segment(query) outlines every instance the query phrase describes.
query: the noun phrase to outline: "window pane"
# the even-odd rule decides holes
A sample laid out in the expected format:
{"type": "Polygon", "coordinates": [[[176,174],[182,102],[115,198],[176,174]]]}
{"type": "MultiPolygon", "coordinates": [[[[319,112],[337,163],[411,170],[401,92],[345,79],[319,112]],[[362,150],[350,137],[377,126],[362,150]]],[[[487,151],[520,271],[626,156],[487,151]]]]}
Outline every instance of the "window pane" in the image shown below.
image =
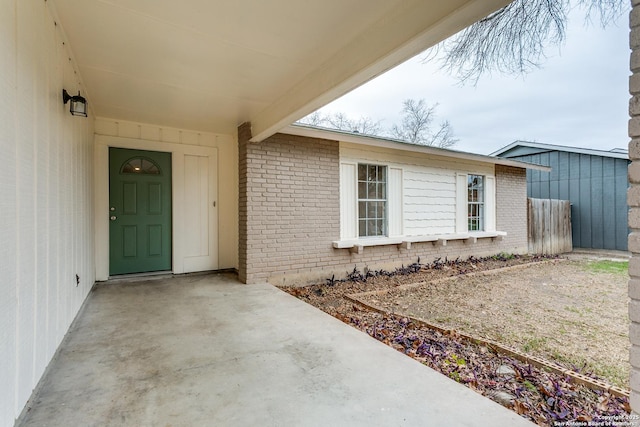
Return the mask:
{"type": "Polygon", "coordinates": [[[366,220],[361,220],[363,219],[359,220],[359,236],[367,236],[366,227],[366,220]]]}
{"type": "Polygon", "coordinates": [[[143,171],[147,171],[153,167],[153,164],[147,160],[146,159],[142,159],[141,164],[141,168],[143,171]]]}
{"type": "Polygon", "coordinates": [[[371,182],[372,181],[376,181],[377,179],[377,172],[376,174],[377,167],[374,165],[369,165],[368,168],[368,175],[367,180],[371,182]]]}
{"type": "Polygon", "coordinates": [[[139,157],[128,160],[121,168],[121,173],[130,174],[148,174],[159,175],[161,172],[157,165],[150,160],[145,159],[139,157]]]}
{"type": "Polygon", "coordinates": [[[484,176],[470,175],[468,177],[468,201],[482,201],[482,192],[484,176]]]}
{"type": "Polygon", "coordinates": [[[367,231],[369,236],[375,236],[380,235],[376,233],[376,220],[374,219],[368,219],[367,222],[367,231]]]}
{"type": "Polygon", "coordinates": [[[359,236],[363,237],[370,236],[382,236],[386,235],[387,229],[387,219],[386,208],[387,188],[386,184],[387,174],[387,166],[358,164],[358,226],[359,236]]]}
{"type": "Polygon", "coordinates": [[[365,165],[359,164],[358,167],[358,180],[361,181],[366,181],[367,179],[367,175],[366,177],[367,171],[367,166],[365,165]]]}
{"type": "Polygon", "coordinates": [[[369,182],[368,185],[368,191],[367,198],[370,199],[376,199],[377,197],[377,184],[375,183],[369,182]]]}
{"type": "Polygon", "coordinates": [[[468,175],[468,230],[473,231],[482,231],[484,226],[483,222],[484,198],[483,191],[484,177],[479,175],[468,175]]]}
{"type": "Polygon", "coordinates": [[[361,199],[366,199],[367,197],[367,183],[365,182],[359,182],[358,185],[358,198],[361,199]]]}
{"type": "Polygon", "coordinates": [[[384,166],[379,166],[378,171],[378,181],[382,182],[386,182],[386,172],[387,168],[384,166]]]}

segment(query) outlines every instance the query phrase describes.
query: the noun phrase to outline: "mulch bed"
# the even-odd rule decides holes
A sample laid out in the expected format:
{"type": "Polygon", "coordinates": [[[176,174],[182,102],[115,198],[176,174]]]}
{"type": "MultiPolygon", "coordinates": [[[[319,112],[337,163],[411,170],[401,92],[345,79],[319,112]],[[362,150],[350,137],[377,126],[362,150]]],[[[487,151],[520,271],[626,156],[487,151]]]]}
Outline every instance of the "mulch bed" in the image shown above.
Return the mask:
{"type": "MultiPolygon", "coordinates": [[[[497,353],[489,347],[474,343],[452,334],[444,334],[400,316],[372,312],[346,299],[344,295],[367,291],[387,289],[401,285],[446,277],[545,260],[545,257],[498,256],[479,259],[471,257],[467,260],[439,260],[426,265],[419,262],[393,271],[351,271],[345,280],[326,279],[326,283],[294,288],[282,288],[287,292],[307,302],[464,385],[498,402],[539,425],[571,425],[566,422],[575,422],[579,425],[628,420],[630,409],[627,397],[616,396],[604,391],[590,389],[566,376],[548,371],[497,353]]],[[[588,372],[580,372],[584,375],[601,380],[588,372]]]]}

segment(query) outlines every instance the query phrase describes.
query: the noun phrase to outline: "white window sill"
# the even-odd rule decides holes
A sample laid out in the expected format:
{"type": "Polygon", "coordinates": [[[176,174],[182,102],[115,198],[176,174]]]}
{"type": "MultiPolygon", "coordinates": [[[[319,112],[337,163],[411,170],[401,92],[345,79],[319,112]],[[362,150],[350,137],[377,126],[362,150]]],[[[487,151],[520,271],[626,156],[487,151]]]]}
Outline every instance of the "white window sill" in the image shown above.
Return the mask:
{"type": "Polygon", "coordinates": [[[348,249],[353,253],[363,253],[364,247],[373,246],[398,245],[401,249],[410,249],[412,243],[432,242],[436,246],[446,246],[448,241],[459,240],[463,240],[467,243],[474,244],[479,239],[489,238],[500,241],[508,233],[500,231],[487,232],[483,231],[481,232],[455,233],[439,235],[409,236],[364,238],[333,241],[333,248],[338,249],[348,249]]]}

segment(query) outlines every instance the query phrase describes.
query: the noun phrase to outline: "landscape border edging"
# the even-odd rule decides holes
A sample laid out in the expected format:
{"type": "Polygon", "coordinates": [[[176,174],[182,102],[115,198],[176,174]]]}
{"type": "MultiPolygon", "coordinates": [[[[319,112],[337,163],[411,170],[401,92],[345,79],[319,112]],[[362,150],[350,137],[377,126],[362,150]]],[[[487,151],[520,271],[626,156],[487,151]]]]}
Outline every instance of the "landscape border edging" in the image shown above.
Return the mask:
{"type": "Polygon", "coordinates": [[[436,331],[489,347],[495,351],[540,368],[546,368],[558,374],[566,375],[579,383],[591,388],[608,392],[619,397],[629,398],[630,394],[629,390],[600,381],[566,368],[560,365],[542,358],[528,355],[514,348],[506,346],[494,341],[478,338],[453,329],[448,329],[439,325],[428,322],[424,320],[382,308],[364,301],[359,298],[371,295],[383,295],[393,290],[404,290],[431,284],[441,283],[454,280],[460,277],[471,277],[481,275],[489,275],[528,267],[542,263],[553,263],[569,260],[559,259],[488,270],[468,273],[430,281],[424,281],[396,287],[392,289],[387,289],[350,294],[346,294],[345,298],[372,311],[383,314],[402,317],[436,331]]]}

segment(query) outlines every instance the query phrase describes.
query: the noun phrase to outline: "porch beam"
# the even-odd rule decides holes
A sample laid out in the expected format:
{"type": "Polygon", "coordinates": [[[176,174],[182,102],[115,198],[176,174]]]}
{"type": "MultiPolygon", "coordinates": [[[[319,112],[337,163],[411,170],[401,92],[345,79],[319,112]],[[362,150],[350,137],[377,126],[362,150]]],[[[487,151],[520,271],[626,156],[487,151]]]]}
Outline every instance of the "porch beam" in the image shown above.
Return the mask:
{"type": "Polygon", "coordinates": [[[281,129],[405,61],[461,30],[494,11],[508,4],[511,0],[462,0],[438,1],[408,0],[401,3],[401,6],[349,42],[321,66],[303,78],[281,97],[268,107],[250,119],[252,126],[253,142],[259,142],[272,135],[281,129]]]}

